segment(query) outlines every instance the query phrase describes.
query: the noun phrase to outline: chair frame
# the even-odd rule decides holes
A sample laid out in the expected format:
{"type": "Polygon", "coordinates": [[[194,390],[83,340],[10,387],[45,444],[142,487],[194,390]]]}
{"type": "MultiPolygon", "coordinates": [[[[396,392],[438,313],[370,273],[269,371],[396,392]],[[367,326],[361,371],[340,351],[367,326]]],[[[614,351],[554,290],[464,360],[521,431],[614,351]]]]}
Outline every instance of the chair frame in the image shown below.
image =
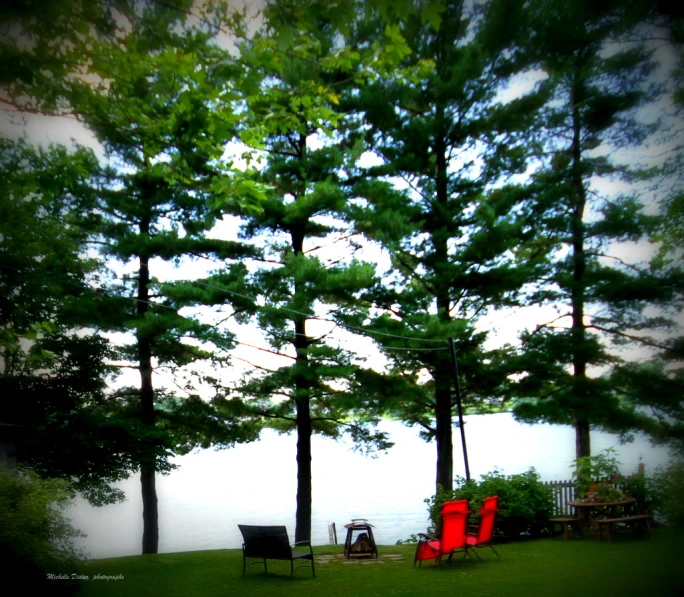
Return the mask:
{"type": "Polygon", "coordinates": [[[269,572],[267,566],[267,559],[289,561],[291,577],[294,573],[294,561],[310,561],[310,565],[304,563],[296,568],[310,567],[315,579],[314,556],[310,540],[290,544],[286,527],[278,526],[238,525],[244,540],[242,547],[243,555],[243,577],[247,567],[256,564],[263,564],[265,573],[269,572]],[[292,549],[298,545],[303,546],[308,546],[308,551],[292,549]],[[247,558],[255,558],[262,561],[247,563],[247,558]]]}

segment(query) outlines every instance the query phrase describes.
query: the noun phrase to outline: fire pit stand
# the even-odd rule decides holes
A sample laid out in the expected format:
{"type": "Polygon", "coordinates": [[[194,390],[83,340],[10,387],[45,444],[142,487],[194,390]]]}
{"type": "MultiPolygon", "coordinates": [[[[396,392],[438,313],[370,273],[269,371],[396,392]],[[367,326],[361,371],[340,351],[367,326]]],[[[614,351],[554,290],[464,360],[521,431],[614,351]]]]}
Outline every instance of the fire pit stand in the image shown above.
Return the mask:
{"type": "Polygon", "coordinates": [[[378,554],[372,530],[372,525],[365,519],[352,519],[351,523],[345,525],[347,532],[344,553],[344,558],[377,558],[378,554]],[[353,541],[355,532],[359,533],[355,541],[353,541]]]}

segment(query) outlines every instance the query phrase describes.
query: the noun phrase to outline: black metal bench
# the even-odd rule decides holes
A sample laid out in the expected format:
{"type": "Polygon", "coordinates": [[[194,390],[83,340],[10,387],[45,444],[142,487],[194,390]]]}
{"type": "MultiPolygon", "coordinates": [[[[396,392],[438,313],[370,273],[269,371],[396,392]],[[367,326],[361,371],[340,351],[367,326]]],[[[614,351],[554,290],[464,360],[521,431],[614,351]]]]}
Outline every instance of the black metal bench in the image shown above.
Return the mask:
{"type": "Polygon", "coordinates": [[[620,517],[597,519],[594,521],[596,529],[597,538],[602,541],[605,537],[609,542],[612,540],[612,530],[614,525],[619,524],[631,527],[635,535],[641,535],[648,534],[649,537],[652,538],[649,515],[639,514],[641,515],[631,515],[620,517]]]}
{"type": "Polygon", "coordinates": [[[247,558],[259,558],[262,562],[253,562],[248,565],[263,563],[265,572],[267,572],[267,559],[282,560],[290,561],[291,576],[294,572],[294,560],[310,561],[310,565],[304,564],[297,567],[311,567],[313,576],[315,576],[313,551],[310,541],[300,542],[290,545],[286,526],[272,526],[238,525],[243,537],[244,542],[242,546],[243,552],[243,575],[244,577],[247,565],[247,558]],[[296,545],[308,545],[308,551],[293,549],[296,545]]]}

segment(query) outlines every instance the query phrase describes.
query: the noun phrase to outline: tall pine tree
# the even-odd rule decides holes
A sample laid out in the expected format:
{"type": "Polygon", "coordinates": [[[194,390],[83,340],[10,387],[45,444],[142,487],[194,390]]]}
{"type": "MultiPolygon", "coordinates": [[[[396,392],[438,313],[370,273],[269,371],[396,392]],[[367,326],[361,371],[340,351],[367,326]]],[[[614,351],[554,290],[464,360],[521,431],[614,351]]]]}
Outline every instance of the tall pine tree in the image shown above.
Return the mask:
{"type": "MultiPolygon", "coordinates": [[[[378,78],[349,96],[349,104],[360,116],[367,146],[380,163],[357,171],[359,200],[354,215],[356,228],[387,250],[393,264],[383,289],[373,296],[374,304],[385,312],[371,323],[396,375],[395,413],[410,425],[420,425],[426,439],[435,439],[437,451],[436,484],[451,490],[454,475],[452,433],[455,406],[454,369],[446,341],[454,338],[464,400],[486,409],[500,394],[506,380],[502,351],[485,351],[486,334],[476,331],[478,319],[497,307],[516,304],[518,291],[534,276],[536,261],[516,259],[517,247],[530,231],[523,187],[503,182],[526,169],[525,129],[529,126],[530,111],[538,100],[534,94],[505,103],[498,96],[516,69],[514,51],[504,52],[511,38],[506,29],[513,26],[503,4],[493,3],[483,9],[467,2],[416,3],[407,19],[396,25],[396,33],[405,40],[406,54],[394,76],[378,78]],[[394,188],[382,190],[383,182],[390,182],[394,188]]],[[[360,45],[382,34],[377,22],[361,21],[357,27],[360,45]]]]}
{"type": "Polygon", "coordinates": [[[364,308],[356,303],[360,292],[375,283],[375,267],[353,258],[353,243],[346,242],[350,232],[343,220],[349,190],[345,167],[354,159],[337,132],[344,123],[344,117],[335,110],[340,90],[336,82],[345,78],[337,69],[355,60],[339,43],[341,32],[353,16],[349,3],[334,4],[314,2],[298,5],[275,2],[266,11],[267,22],[262,32],[243,48],[243,57],[261,83],[248,102],[249,120],[244,140],[260,150],[263,166],[257,180],[272,187],[262,211],[251,215],[241,229],[243,236],[264,251],[252,278],[262,297],[257,315],[258,324],[273,352],[280,354],[271,366],[258,366],[252,376],[238,389],[248,410],[264,417],[277,430],[297,433],[297,481],[295,541],[311,540],[312,484],[312,436],[316,433],[336,437],[348,431],[356,442],[386,446],[384,435],[374,432],[370,425],[377,420],[377,410],[371,393],[365,392],[363,384],[376,378],[372,371],[363,370],[353,355],[330,336],[334,319],[353,312],[355,321],[363,320],[364,308]]]}
{"type": "Polygon", "coordinates": [[[141,377],[137,387],[121,391],[140,420],[136,465],[140,469],[143,507],[143,553],[158,552],[158,518],[155,471],[169,469],[168,455],[216,441],[228,444],[246,437],[229,412],[224,417],[196,395],[182,400],[159,387],[163,379],[154,375],[158,367],[175,368],[213,357],[214,350],[225,351],[233,347],[233,334],[180,312],[186,305],[232,303],[236,290],[243,290],[244,270],[236,262],[250,252],[239,242],[210,239],[205,235],[228,198],[236,205],[250,202],[255,186],[249,184],[241,194],[221,157],[238,118],[233,108],[233,83],[240,75],[233,59],[211,39],[217,30],[204,31],[203,22],[193,27],[185,22],[187,14],[174,5],[138,2],[119,6],[117,39],[91,39],[89,72],[73,79],[69,100],[75,114],[98,137],[110,164],[102,173],[94,234],[104,256],[127,271],[117,280],[102,274],[103,297],[99,304],[97,324],[102,330],[128,332],[130,341],[121,347],[119,358],[134,365],[141,377]],[[201,256],[232,260],[236,265],[200,282],[162,283],[155,275],[155,269],[201,256]]]}
{"type": "Polygon", "coordinates": [[[663,349],[666,345],[648,332],[669,326],[663,312],[654,315],[645,308],[673,308],[679,274],[656,269],[656,261],[649,262],[647,242],[658,222],[643,209],[648,197],[627,193],[614,193],[607,182],[635,180],[639,164],[620,163],[614,156],[617,151],[642,144],[651,130],[647,122],[637,119],[635,110],[649,100],[648,75],[652,67],[643,48],[626,38],[638,23],[638,16],[627,3],[555,2],[530,3],[531,45],[539,54],[538,64],[548,77],[540,85],[549,89],[550,101],[539,113],[539,122],[546,130],[542,168],[534,175],[537,205],[540,211],[538,246],[550,251],[551,261],[540,285],[539,300],[548,300],[557,306],[559,318],[523,335],[527,376],[518,383],[521,396],[536,398],[522,401],[514,411],[523,420],[572,424],[576,431],[576,457],[590,455],[590,428],[598,427],[613,431],[627,431],[641,426],[642,414],[623,398],[638,389],[632,378],[636,371],[616,353],[615,347],[632,343],[663,349]],[[633,247],[632,258],[619,251],[627,246],[633,247]],[[607,368],[613,375],[599,375],[600,368],[607,368]]]}

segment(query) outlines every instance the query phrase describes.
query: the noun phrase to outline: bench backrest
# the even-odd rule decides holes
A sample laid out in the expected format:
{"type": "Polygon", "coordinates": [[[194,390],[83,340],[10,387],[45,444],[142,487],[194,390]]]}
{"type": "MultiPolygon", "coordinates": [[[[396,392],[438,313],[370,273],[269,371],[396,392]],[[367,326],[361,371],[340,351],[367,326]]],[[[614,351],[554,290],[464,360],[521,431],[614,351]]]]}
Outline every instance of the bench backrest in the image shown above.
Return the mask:
{"type": "Polygon", "coordinates": [[[287,531],[285,526],[267,526],[245,525],[238,525],[244,540],[243,547],[245,556],[252,557],[275,559],[290,559],[292,556],[292,550],[289,541],[287,531]]]}

